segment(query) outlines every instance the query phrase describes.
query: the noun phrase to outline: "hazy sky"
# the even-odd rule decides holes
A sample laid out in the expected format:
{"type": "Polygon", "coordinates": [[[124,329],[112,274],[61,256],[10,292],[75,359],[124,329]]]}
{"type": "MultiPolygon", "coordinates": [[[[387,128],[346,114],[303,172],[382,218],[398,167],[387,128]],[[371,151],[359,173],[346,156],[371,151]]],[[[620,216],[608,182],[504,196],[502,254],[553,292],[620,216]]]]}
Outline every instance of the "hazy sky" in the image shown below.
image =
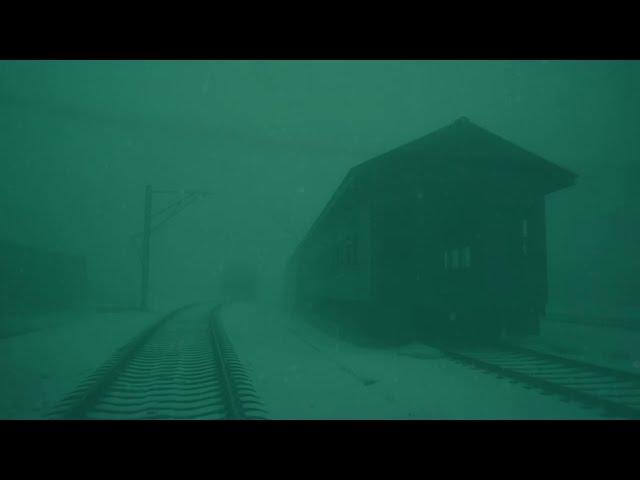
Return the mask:
{"type": "Polygon", "coordinates": [[[153,237],[154,293],[161,296],[175,291],[182,301],[207,296],[224,261],[245,257],[260,266],[265,280],[275,289],[284,262],[350,167],[465,115],[477,124],[579,174],[577,186],[549,197],[549,260],[551,297],[555,303],[631,304],[637,297],[639,262],[637,251],[640,161],[640,62],[475,61],[465,62],[427,61],[212,61],[208,62],[0,61],[0,205],[5,219],[3,237],[34,245],[88,256],[93,287],[104,300],[119,301],[136,294],[138,267],[133,235],[141,230],[145,184],[161,189],[208,189],[212,195],[191,206],[153,237]]]}

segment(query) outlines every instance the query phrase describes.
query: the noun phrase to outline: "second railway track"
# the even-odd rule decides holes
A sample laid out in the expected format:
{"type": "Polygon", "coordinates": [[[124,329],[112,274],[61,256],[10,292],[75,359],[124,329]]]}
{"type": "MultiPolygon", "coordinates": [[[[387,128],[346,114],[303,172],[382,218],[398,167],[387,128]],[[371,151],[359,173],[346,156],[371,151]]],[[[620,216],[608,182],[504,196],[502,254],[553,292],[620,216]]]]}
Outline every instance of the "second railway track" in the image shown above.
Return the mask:
{"type": "Polygon", "coordinates": [[[264,419],[265,413],[248,377],[219,321],[216,308],[209,312],[195,312],[192,305],[172,312],[144,331],[114,354],[109,360],[52,410],[48,417],[54,419],[264,419]]]}
{"type": "Polygon", "coordinates": [[[574,401],[588,408],[597,409],[601,417],[620,419],[640,419],[640,376],[632,373],[613,369],[581,361],[541,352],[511,344],[500,344],[496,345],[460,348],[450,347],[441,348],[445,355],[455,361],[537,389],[546,394],[557,395],[567,400],[574,401]]]}

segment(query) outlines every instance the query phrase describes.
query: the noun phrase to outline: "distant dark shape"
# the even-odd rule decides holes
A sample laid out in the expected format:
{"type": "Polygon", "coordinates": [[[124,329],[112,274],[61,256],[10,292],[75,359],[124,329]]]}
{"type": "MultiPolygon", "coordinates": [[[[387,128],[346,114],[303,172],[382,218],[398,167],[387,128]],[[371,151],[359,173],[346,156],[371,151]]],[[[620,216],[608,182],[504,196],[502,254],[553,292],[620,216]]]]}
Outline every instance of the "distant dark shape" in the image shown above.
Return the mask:
{"type": "Polygon", "coordinates": [[[380,341],[399,342],[427,340],[437,338],[494,339],[502,335],[536,334],[547,304],[547,277],[545,195],[575,184],[575,174],[505,140],[462,117],[450,125],[352,168],[291,257],[288,267],[288,292],[295,308],[322,313],[321,318],[337,319],[342,332],[358,331],[380,341]]]}
{"type": "Polygon", "coordinates": [[[30,247],[3,240],[0,240],[0,318],[17,315],[46,313],[73,309],[84,302],[87,291],[86,263],[84,257],[77,257],[30,247]]]}

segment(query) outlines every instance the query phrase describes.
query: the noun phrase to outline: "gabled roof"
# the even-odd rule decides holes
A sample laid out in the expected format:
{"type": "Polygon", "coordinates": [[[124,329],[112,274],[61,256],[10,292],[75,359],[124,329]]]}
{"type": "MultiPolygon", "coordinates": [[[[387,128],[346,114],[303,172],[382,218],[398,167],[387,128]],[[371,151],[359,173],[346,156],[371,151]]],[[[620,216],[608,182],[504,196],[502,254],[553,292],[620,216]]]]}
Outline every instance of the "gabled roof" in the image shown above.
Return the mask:
{"type": "Polygon", "coordinates": [[[554,164],[475,124],[465,117],[461,117],[451,124],[378,156],[359,164],[355,169],[362,171],[388,167],[397,168],[402,164],[416,163],[435,168],[445,168],[449,166],[460,165],[473,168],[492,169],[515,173],[542,173],[549,181],[547,193],[572,185],[577,175],[567,169],[554,164]]]}
{"type": "Polygon", "coordinates": [[[397,169],[413,165],[435,170],[459,166],[471,169],[491,169],[508,173],[527,175],[536,174],[545,182],[544,193],[549,193],[573,185],[577,175],[567,169],[554,164],[475,124],[466,117],[461,117],[451,124],[364,162],[351,168],[292,255],[294,258],[324,219],[341,200],[351,180],[361,175],[373,174],[383,181],[388,180],[397,169]]]}

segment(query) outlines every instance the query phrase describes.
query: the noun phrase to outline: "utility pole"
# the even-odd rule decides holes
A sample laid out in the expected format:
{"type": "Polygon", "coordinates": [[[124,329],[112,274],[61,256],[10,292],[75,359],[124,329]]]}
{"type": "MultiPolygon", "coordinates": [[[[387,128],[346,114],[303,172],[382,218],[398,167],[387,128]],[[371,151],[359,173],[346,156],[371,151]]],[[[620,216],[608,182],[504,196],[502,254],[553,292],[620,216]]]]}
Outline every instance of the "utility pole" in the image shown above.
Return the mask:
{"type": "Polygon", "coordinates": [[[153,190],[151,185],[147,185],[145,191],[144,223],[142,235],[141,281],[140,311],[148,311],[149,307],[150,265],[151,254],[150,243],[152,233],[158,228],[200,197],[209,193],[205,191],[192,190],[170,191],[153,190]],[[153,194],[182,194],[182,199],[175,202],[159,211],[154,213],[152,209],[152,204],[153,194]],[[152,225],[153,216],[165,215],[164,219],[152,225]]]}
{"type": "Polygon", "coordinates": [[[147,184],[145,194],[144,225],[142,247],[142,260],[141,291],[140,308],[143,312],[148,310],[149,273],[150,259],[150,247],[151,225],[152,199],[152,186],[147,184]]]}

